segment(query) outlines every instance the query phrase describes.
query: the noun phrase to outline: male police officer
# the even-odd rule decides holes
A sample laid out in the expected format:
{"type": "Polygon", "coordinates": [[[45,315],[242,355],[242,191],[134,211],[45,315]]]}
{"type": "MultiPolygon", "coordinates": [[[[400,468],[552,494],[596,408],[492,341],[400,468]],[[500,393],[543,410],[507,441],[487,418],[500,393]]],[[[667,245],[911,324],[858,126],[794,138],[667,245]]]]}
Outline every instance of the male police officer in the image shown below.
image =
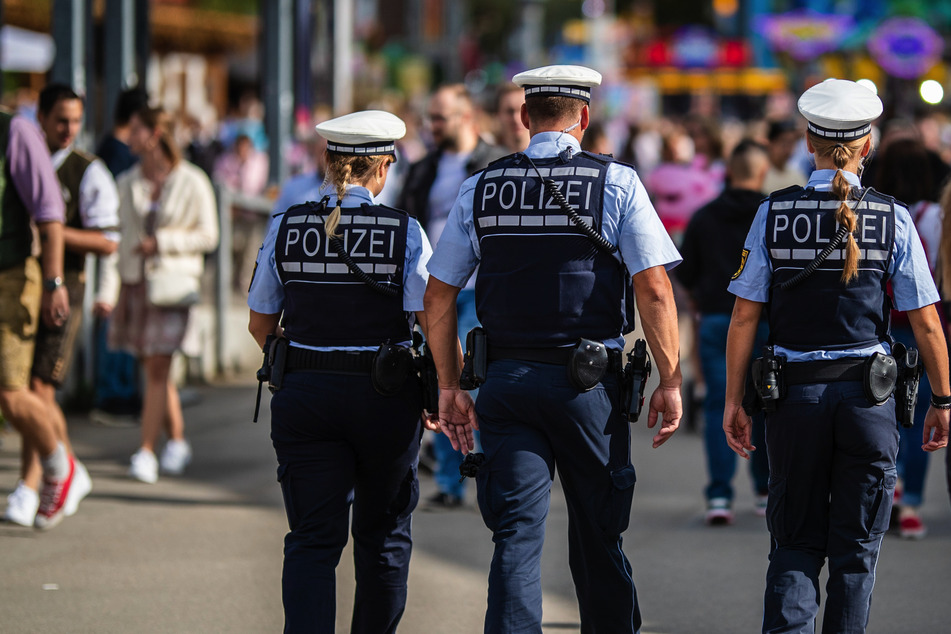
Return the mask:
{"type": "Polygon", "coordinates": [[[634,170],[610,158],[581,152],[580,141],[589,121],[590,88],[600,84],[600,74],[582,66],[550,66],[518,74],[513,81],[525,89],[526,101],[520,116],[533,137],[527,150],[499,160],[464,182],[431,262],[425,303],[441,389],[439,408],[442,430],[464,451],[472,448],[472,428],[480,428],[486,461],[477,476],[479,508],[496,544],[489,579],[485,632],[539,632],[541,628],[540,558],[554,470],[558,468],[569,508],[569,561],[579,600],[582,631],[637,632],[641,622],[630,566],[621,549],[621,533],[627,528],[636,474],[630,460],[630,427],[619,411],[619,383],[625,291],[631,279],[661,383],[650,399],[649,428],[664,418],[652,444],[659,447],[678,428],[682,412],[676,310],[666,271],[680,261],[634,170]],[[460,390],[455,297],[478,264],[476,295],[478,315],[488,342],[489,374],[474,406],[467,393],[460,390]],[[601,364],[605,371],[591,375],[584,370],[601,364]]]}

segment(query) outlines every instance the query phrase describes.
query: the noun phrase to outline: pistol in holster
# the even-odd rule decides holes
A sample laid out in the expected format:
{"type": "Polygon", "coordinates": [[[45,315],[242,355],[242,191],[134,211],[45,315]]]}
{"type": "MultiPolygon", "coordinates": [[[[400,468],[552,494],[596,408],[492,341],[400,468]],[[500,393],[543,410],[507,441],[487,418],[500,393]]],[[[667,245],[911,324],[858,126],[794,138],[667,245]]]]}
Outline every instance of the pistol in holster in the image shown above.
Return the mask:
{"type": "Polygon", "coordinates": [[[463,366],[460,378],[460,387],[464,390],[476,390],[486,381],[488,359],[487,358],[487,341],[484,329],[480,327],[475,327],[466,335],[466,348],[463,366]]]}
{"type": "Polygon", "coordinates": [[[763,347],[763,356],[754,360],[751,366],[752,381],[755,394],[762,403],[762,409],[767,412],[774,412],[777,404],[785,395],[785,387],[782,377],[782,373],[785,357],[781,355],[775,355],[773,345],[768,345],[763,347]]]}
{"type": "Polygon", "coordinates": [[[647,351],[646,341],[642,339],[637,339],[632,350],[627,353],[628,361],[622,371],[621,394],[623,415],[627,421],[632,423],[637,421],[643,406],[647,380],[652,370],[651,360],[647,351]]]}
{"type": "Polygon", "coordinates": [[[288,340],[270,333],[266,339],[263,349],[263,362],[256,374],[258,387],[253,422],[257,422],[258,418],[263,383],[267,383],[269,390],[272,394],[280,390],[282,386],[286,363],[288,340]]]}
{"type": "Polygon", "coordinates": [[[435,362],[431,350],[419,332],[414,332],[414,340],[413,347],[415,352],[414,363],[417,375],[418,375],[422,393],[422,408],[431,414],[438,414],[438,383],[435,362]]]}
{"type": "Polygon", "coordinates": [[[898,364],[898,373],[895,392],[896,410],[896,418],[902,427],[909,428],[914,425],[914,414],[917,402],[919,381],[923,370],[919,357],[918,349],[914,348],[908,348],[899,342],[892,345],[892,355],[898,364]]]}

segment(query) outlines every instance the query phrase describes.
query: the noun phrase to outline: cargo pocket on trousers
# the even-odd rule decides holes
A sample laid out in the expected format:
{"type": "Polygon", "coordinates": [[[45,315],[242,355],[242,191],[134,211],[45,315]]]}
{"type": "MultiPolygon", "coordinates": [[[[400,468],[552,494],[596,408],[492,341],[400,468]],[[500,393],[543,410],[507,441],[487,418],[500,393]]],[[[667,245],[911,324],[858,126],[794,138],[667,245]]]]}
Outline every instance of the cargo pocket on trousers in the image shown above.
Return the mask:
{"type": "Polygon", "coordinates": [[[895,487],[897,483],[897,472],[895,467],[890,467],[882,471],[882,477],[867,490],[867,502],[865,506],[868,514],[866,518],[866,527],[870,537],[883,534],[888,529],[893,496],[895,487]]]}
{"type": "Polygon", "coordinates": [[[394,499],[389,508],[389,513],[400,518],[410,515],[417,505],[419,498],[419,483],[416,468],[410,467],[407,472],[394,499]]]}
{"type": "Polygon", "coordinates": [[[611,472],[612,488],[609,498],[608,521],[603,528],[608,535],[620,535],[628,528],[633,498],[633,489],[637,480],[635,468],[632,463],[611,472]]]}
{"type": "Polygon", "coordinates": [[[294,530],[298,522],[298,516],[294,508],[294,500],[291,494],[291,478],[287,464],[279,464],[277,471],[277,479],[280,484],[286,513],[290,530],[294,530]]]}

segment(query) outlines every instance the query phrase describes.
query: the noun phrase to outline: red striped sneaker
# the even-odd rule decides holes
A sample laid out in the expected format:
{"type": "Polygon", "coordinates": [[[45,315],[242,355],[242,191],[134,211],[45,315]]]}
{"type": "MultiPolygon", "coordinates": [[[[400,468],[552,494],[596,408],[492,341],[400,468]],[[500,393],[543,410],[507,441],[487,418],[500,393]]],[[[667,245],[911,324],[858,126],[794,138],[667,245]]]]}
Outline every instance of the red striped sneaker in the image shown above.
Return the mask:
{"type": "Polygon", "coordinates": [[[41,530],[47,530],[56,526],[65,516],[65,504],[72,484],[75,471],[75,462],[73,457],[69,455],[69,469],[67,477],[61,478],[53,478],[44,476],[40,494],[40,505],[34,523],[34,527],[41,530]]]}

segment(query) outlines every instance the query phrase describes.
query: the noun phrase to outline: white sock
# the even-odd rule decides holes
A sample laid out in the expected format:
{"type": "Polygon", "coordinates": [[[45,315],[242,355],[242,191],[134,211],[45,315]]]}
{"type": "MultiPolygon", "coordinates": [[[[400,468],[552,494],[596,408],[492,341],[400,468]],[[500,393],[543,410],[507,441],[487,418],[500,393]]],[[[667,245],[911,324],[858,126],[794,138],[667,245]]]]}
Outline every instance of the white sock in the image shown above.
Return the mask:
{"type": "Polygon", "coordinates": [[[63,443],[58,442],[56,450],[48,456],[41,458],[44,475],[47,475],[57,479],[69,476],[69,458],[63,443]]]}

